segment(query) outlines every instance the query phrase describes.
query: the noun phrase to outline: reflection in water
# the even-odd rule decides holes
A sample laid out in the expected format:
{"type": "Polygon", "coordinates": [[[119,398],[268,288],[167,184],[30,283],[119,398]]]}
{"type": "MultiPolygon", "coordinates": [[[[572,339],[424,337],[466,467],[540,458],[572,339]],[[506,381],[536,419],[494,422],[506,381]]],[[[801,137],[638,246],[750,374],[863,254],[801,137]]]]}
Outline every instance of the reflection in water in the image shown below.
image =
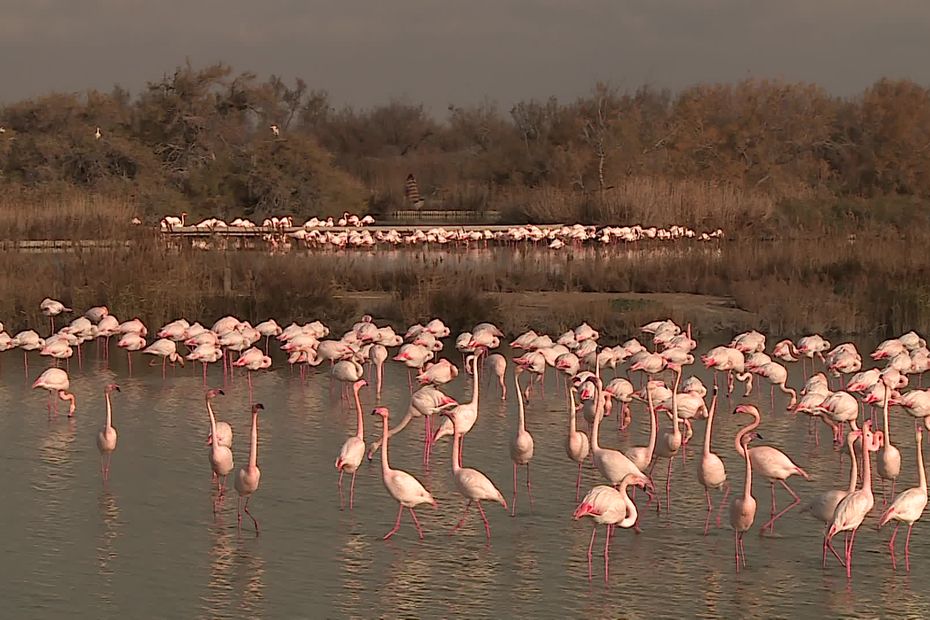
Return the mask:
{"type": "Polygon", "coordinates": [[[210,574],[202,617],[206,618],[227,617],[260,617],[264,615],[263,611],[265,595],[265,562],[258,552],[260,541],[249,536],[242,537],[234,527],[227,527],[220,517],[211,529],[213,544],[210,550],[210,574]]]}
{"type": "Polygon", "coordinates": [[[370,537],[356,533],[346,533],[344,543],[341,548],[341,558],[340,565],[341,585],[338,592],[337,606],[344,615],[355,617],[362,617],[371,611],[363,596],[366,591],[367,580],[370,576],[373,563],[370,537]]]}
{"type": "Polygon", "coordinates": [[[97,594],[102,601],[107,604],[113,604],[112,579],[115,572],[112,565],[118,556],[114,545],[120,535],[121,526],[120,519],[120,511],[117,501],[116,496],[109,492],[105,492],[100,495],[98,502],[102,525],[97,545],[97,554],[98,572],[102,580],[101,588],[97,594]]]}

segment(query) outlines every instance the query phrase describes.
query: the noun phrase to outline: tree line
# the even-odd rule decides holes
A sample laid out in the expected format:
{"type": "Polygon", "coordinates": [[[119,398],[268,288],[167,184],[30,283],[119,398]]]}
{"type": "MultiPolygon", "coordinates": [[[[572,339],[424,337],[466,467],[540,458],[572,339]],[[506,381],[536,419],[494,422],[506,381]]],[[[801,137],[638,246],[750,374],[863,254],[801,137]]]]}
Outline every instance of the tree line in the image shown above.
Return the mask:
{"type": "Polygon", "coordinates": [[[646,85],[628,93],[599,83],[588,94],[571,102],[526,100],[505,110],[490,102],[466,106],[450,105],[444,118],[435,118],[421,105],[399,100],[365,109],[333,106],[326,92],[273,76],[265,80],[219,63],[208,67],[182,66],[133,95],[117,85],[110,92],[54,93],[0,107],[0,185],[33,191],[70,189],[132,196],[151,215],[180,212],[225,217],[291,214],[298,217],[351,211],[381,214],[408,208],[403,187],[408,174],[415,174],[427,209],[501,210],[516,218],[602,221],[651,216],[656,224],[716,225],[752,222],[782,209],[798,218],[813,205],[888,200],[921,206],[930,196],[930,91],[913,81],[881,79],[855,97],[837,98],[815,84],[749,79],[730,84],[698,84],[675,93],[646,85]],[[713,206],[726,200],[735,204],[729,212],[713,206]]]}

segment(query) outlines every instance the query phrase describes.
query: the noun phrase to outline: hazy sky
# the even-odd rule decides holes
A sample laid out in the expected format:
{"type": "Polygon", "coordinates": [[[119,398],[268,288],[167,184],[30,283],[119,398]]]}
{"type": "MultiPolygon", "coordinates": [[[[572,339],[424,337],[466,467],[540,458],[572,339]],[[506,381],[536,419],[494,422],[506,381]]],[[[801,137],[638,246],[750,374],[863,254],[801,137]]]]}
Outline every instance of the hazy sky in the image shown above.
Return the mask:
{"type": "Polygon", "coordinates": [[[339,2],[297,0],[0,0],[0,101],[7,102],[53,90],[109,89],[116,82],[135,92],[149,80],[157,79],[189,58],[196,67],[221,60],[264,77],[271,73],[305,79],[311,87],[328,89],[334,102],[365,106],[395,98],[424,103],[441,114],[449,103],[465,104],[489,99],[506,108],[517,99],[554,95],[566,100],[588,91],[597,79],[625,89],[647,83],[676,89],[699,81],[730,81],[749,76],[818,82],[836,94],[853,94],[881,76],[906,77],[930,85],[930,1],[837,0],[493,0],[346,0],[339,2]]]}

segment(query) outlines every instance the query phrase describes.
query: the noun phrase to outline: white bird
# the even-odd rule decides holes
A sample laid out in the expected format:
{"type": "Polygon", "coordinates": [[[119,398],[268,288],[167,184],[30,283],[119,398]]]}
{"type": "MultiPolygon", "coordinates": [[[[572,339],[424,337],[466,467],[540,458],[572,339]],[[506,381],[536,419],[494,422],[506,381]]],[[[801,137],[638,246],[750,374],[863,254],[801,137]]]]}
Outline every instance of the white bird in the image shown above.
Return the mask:
{"type": "Polygon", "coordinates": [[[357,429],[356,434],[346,439],[342,446],[335,462],[335,467],[339,472],[338,484],[340,499],[340,509],[344,509],[344,498],[342,488],[343,475],[347,472],[353,475],[350,488],[349,510],[354,508],[354,488],[357,471],[363,460],[365,455],[364,426],[362,408],[358,392],[368,383],[363,378],[353,383],[353,388],[357,417],[357,429]]]}

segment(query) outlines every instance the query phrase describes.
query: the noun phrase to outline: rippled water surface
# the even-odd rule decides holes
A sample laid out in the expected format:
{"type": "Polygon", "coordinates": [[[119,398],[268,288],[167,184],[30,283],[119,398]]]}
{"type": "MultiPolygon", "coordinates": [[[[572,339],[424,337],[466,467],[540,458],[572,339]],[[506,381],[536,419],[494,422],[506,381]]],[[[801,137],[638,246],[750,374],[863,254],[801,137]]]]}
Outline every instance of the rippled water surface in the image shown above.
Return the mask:
{"type": "MultiPolygon", "coordinates": [[[[358,475],[355,512],[340,512],[333,463],[341,443],[354,429],[355,418],[331,392],[322,368],[303,381],[276,360],[276,369],[255,376],[255,398],[267,406],[260,423],[259,462],[263,478],[251,506],[263,529],[258,538],[249,527],[237,532],[234,491],[214,520],[205,439],[209,431],[199,370],[177,369],[163,383],[159,369],[135,364],[136,376],[128,378],[124,358],[114,354],[110,371],[90,362],[82,372],[72,366],[72,385],[79,401],[77,418],[47,418],[44,393],[28,390],[20,356],[7,353],[0,369],[0,444],[4,471],[0,591],[10,618],[203,617],[636,617],[930,617],[925,585],[930,577],[930,553],[925,524],[918,523],[912,540],[912,575],[892,571],[885,544],[891,531],[874,532],[875,513],[857,537],[852,582],[835,562],[820,570],[820,525],[795,510],[779,522],[776,536],[759,538],[757,530],[770,505],[768,485],[756,479],[759,518],[746,540],[749,568],[738,576],[734,572],[732,532],[726,526],[703,537],[704,497],[694,475],[705,423],[699,422],[685,462],[674,461],[671,515],[643,508],[642,535],[620,530],[613,539],[610,584],[603,584],[603,530],[599,531],[590,584],[586,556],[592,521],[573,522],[575,468],[562,449],[567,422],[565,396],[550,374],[544,398],[528,402],[527,418],[537,449],[532,464],[534,508],[521,495],[515,519],[497,505],[486,506],[494,539],[488,548],[476,514],[459,533],[448,535],[464,504],[452,485],[447,439],[438,446],[429,470],[421,465],[422,420],[391,441],[391,464],[417,475],[439,500],[438,510],[418,510],[427,537],[421,543],[406,514],[399,534],[383,542],[398,509],[381,484],[378,462],[363,466],[358,475]],[[108,485],[101,484],[95,435],[104,420],[103,386],[115,380],[123,390],[113,398],[119,441],[108,485]]],[[[807,421],[783,413],[785,401],[777,395],[773,412],[766,386],[749,398],[762,406],[764,442],[782,448],[813,476],[809,483],[795,477],[789,482],[805,500],[820,490],[846,487],[848,458],[841,464],[827,441],[817,449],[807,435],[807,421]]],[[[465,462],[489,474],[510,500],[512,471],[507,447],[516,422],[516,402],[501,403],[495,387],[482,394],[479,420],[466,442],[465,462]]],[[[218,416],[234,425],[236,466],[248,461],[248,390],[239,377],[215,403],[218,416]]],[[[729,414],[737,399],[722,402],[714,442],[735,485],[741,485],[744,471],[731,440],[746,417],[729,414]]],[[[899,489],[916,483],[912,417],[893,409],[891,424],[905,464],[899,489]]],[[[603,444],[613,447],[647,443],[647,418],[635,404],[632,432],[617,433],[615,419],[605,421],[603,444]]],[[[391,408],[393,421],[403,416],[409,397],[405,369],[390,365],[382,402],[391,408]]],[[[381,431],[372,415],[373,389],[362,392],[369,441],[381,431]]],[[[462,375],[448,390],[467,401],[471,383],[462,375]]],[[[595,470],[585,469],[585,488],[600,482],[595,470]]],[[[664,488],[664,463],[656,469],[656,484],[664,488]]],[[[223,383],[218,367],[210,372],[211,385],[223,383]]],[[[31,379],[39,373],[40,358],[31,358],[31,379]]],[[[800,385],[799,369],[792,369],[794,385],[800,385]]]]}

